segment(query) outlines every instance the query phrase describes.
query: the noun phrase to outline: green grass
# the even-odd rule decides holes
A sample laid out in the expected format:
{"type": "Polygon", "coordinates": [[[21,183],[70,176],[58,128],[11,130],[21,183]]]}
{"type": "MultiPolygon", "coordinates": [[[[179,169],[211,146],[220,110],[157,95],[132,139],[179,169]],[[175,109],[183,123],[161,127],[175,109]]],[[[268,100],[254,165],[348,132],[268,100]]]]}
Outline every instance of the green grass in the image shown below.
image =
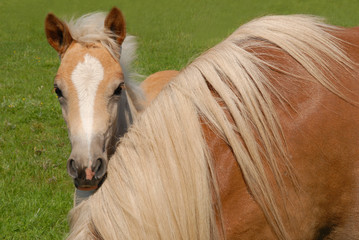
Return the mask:
{"type": "Polygon", "coordinates": [[[138,59],[135,63],[139,73],[146,75],[163,69],[181,69],[194,57],[223,39],[241,24],[255,17],[271,14],[280,14],[303,13],[325,16],[330,23],[346,26],[353,26],[359,23],[359,5],[356,0],[349,1],[325,0],[300,1],[296,0],[211,0],[207,1],[201,0],[192,1],[174,0],[122,1],[66,0],[60,1],[36,0],[0,0],[0,239],[63,239],[68,231],[67,215],[72,206],[73,184],[66,172],[66,160],[70,152],[70,148],[65,124],[62,119],[60,107],[52,90],[53,78],[57,70],[59,63],[56,53],[47,43],[43,31],[43,22],[47,12],[53,12],[60,17],[78,16],[93,11],[107,11],[115,5],[122,9],[127,20],[128,32],[138,37],[139,44],[138,59]]]}

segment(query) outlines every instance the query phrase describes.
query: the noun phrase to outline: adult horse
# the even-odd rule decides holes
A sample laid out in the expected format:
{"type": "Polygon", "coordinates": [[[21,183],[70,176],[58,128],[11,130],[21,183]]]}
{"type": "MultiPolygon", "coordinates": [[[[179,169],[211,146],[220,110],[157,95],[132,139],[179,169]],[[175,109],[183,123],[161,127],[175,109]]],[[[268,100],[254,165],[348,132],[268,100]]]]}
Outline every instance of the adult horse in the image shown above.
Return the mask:
{"type": "Polygon", "coordinates": [[[359,28],[348,29],[331,26],[314,17],[296,15],[292,16],[273,16],[257,19],[242,26],[225,40],[202,55],[181,71],[179,75],[169,83],[145,110],[122,139],[109,163],[107,179],[96,193],[70,212],[70,239],[359,239],[359,181],[359,119],[358,96],[359,28]]]}
{"type": "Polygon", "coordinates": [[[73,177],[76,188],[75,203],[78,203],[93,193],[103,181],[106,175],[108,160],[115,150],[118,140],[122,137],[139,113],[155,96],[160,90],[177,72],[173,71],[165,71],[156,73],[152,75],[141,84],[146,94],[145,98],[141,89],[131,81],[131,64],[135,56],[136,44],[133,36],[126,36],[125,20],[119,9],[113,8],[107,16],[102,13],[89,14],[68,23],[62,21],[52,14],[48,14],[45,21],[45,30],[48,42],[59,54],[61,63],[55,79],[54,87],[62,108],[63,116],[67,124],[72,147],[72,151],[67,163],[68,174],[73,177]]]}

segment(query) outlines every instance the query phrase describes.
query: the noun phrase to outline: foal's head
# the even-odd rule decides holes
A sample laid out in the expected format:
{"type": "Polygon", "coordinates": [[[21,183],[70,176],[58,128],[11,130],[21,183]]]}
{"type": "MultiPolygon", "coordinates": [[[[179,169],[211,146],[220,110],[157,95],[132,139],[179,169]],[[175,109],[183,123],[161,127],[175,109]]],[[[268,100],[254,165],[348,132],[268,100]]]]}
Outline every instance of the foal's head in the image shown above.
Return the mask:
{"type": "Polygon", "coordinates": [[[102,181],[106,173],[109,155],[115,150],[110,148],[119,132],[118,115],[122,114],[126,122],[132,121],[127,100],[125,84],[124,73],[119,61],[122,47],[126,34],[124,19],[119,9],[113,8],[108,15],[99,22],[95,14],[91,17],[85,15],[80,21],[68,25],[52,14],[48,14],[45,21],[45,29],[48,42],[59,54],[61,63],[55,78],[54,87],[62,108],[63,116],[67,124],[72,147],[72,151],[67,163],[67,169],[70,176],[74,178],[75,186],[80,189],[85,188],[96,188],[102,181]]]}

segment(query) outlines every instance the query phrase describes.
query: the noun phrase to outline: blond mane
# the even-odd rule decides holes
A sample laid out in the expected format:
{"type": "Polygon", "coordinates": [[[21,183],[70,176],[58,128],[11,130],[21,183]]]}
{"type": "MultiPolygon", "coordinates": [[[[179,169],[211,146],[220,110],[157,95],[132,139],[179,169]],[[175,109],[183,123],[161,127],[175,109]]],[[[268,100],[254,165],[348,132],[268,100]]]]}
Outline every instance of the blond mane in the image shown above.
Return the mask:
{"type": "Polygon", "coordinates": [[[333,62],[342,66],[350,66],[350,62],[341,49],[337,40],[329,32],[339,30],[323,23],[319,19],[307,16],[295,15],[293,16],[273,16],[257,19],[242,26],[225,40],[202,55],[182,71],[160,94],[144,112],[122,140],[109,164],[108,177],[102,186],[91,198],[72,210],[70,214],[71,231],[68,239],[85,239],[90,237],[108,239],[218,239],[222,230],[217,228],[216,215],[221,210],[214,206],[213,199],[219,199],[217,186],[210,153],[203,135],[200,119],[205,120],[231,148],[241,169],[247,184],[255,199],[261,207],[270,225],[279,239],[290,239],[289,235],[279,210],[280,203],[275,200],[273,189],[268,180],[264,165],[268,164],[280,188],[285,193],[285,189],[278,165],[278,155],[283,161],[290,172],[290,166],[280,124],[272,100],[273,96],[285,102],[268,78],[268,74],[273,68],[285,73],[285,70],[261,59],[253,53],[252,49],[259,48],[276,47],[287,53],[301,65],[320,83],[335,93],[341,94],[326,76],[326,71],[333,62]],[[208,85],[218,94],[226,108],[213,97],[208,85]],[[233,119],[233,124],[226,116],[225,111],[229,112],[233,119]]]}

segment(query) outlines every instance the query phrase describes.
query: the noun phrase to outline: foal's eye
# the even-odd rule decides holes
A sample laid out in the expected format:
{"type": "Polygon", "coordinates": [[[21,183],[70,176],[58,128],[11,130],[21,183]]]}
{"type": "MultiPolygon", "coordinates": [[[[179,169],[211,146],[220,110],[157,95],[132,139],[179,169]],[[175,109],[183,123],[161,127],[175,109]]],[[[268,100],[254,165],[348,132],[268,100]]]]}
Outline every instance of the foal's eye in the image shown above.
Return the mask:
{"type": "Polygon", "coordinates": [[[60,89],[60,87],[59,89],[56,85],[54,88],[55,90],[56,95],[57,93],[58,98],[63,97],[62,91],[60,89]]]}
{"type": "Polygon", "coordinates": [[[124,82],[123,82],[121,83],[120,83],[118,87],[116,89],[113,94],[114,95],[118,96],[121,95],[122,90],[124,87],[124,82]]]}

